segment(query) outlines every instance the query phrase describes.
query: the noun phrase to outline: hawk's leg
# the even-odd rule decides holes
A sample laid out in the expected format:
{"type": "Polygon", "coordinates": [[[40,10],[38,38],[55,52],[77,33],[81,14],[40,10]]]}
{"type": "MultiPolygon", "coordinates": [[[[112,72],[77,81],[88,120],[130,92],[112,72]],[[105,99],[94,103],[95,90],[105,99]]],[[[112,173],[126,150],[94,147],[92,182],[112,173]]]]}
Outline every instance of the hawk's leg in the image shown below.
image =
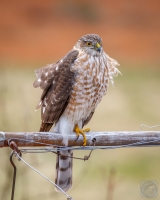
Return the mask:
{"type": "Polygon", "coordinates": [[[76,140],[78,140],[80,134],[81,135],[83,136],[83,146],[86,146],[87,139],[86,138],[85,132],[89,132],[91,130],[89,128],[83,129],[83,130],[79,128],[77,124],[76,124],[74,128],[74,132],[75,132],[77,136],[76,140]]]}

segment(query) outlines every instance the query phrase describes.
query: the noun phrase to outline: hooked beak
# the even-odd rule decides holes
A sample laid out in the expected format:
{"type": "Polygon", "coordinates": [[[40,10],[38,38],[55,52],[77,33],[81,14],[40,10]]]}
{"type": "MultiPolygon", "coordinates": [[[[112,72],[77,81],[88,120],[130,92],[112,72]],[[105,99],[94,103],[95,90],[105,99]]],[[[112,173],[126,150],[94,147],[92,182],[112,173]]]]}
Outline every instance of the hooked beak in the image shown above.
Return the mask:
{"type": "Polygon", "coordinates": [[[99,52],[100,54],[101,50],[101,45],[98,43],[96,43],[95,48],[95,50],[99,52]]]}

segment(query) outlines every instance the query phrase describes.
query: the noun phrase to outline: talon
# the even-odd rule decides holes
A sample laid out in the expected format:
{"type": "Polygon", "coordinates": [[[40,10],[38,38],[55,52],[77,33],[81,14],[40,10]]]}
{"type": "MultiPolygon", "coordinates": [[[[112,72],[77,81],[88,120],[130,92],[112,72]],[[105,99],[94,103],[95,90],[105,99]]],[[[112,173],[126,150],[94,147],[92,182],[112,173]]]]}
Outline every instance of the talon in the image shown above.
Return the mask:
{"type": "Polygon", "coordinates": [[[77,124],[76,124],[74,128],[74,132],[76,133],[77,137],[75,141],[77,141],[79,137],[80,133],[83,137],[83,146],[86,146],[87,140],[85,135],[84,132],[89,132],[90,130],[91,129],[87,128],[83,130],[80,129],[77,124]]]}

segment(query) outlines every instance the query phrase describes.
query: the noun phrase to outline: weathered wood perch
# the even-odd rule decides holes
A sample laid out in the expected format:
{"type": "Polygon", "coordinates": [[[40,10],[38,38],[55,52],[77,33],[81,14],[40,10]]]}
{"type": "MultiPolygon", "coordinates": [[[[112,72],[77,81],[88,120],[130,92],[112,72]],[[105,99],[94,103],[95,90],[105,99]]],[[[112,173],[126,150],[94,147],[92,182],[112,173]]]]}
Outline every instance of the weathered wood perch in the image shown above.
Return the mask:
{"type": "MultiPolygon", "coordinates": [[[[160,144],[160,131],[131,131],[129,132],[117,131],[115,132],[92,132],[86,133],[87,141],[87,146],[92,146],[93,144],[92,139],[96,137],[96,141],[95,146],[110,146],[129,145],[135,143],[141,142],[145,142],[145,144],[136,144],[132,146],[159,146],[160,144]]],[[[0,147],[8,147],[8,142],[11,141],[15,141],[18,147],[24,147],[29,146],[27,147],[40,146],[46,146],[46,144],[51,145],[56,145],[63,146],[62,141],[62,135],[60,134],[48,132],[0,132],[0,147]],[[39,144],[41,143],[46,143],[44,144],[39,144]]],[[[73,133],[73,134],[69,135],[68,140],[69,138],[69,146],[81,146],[83,142],[83,139],[81,135],[77,141],[75,141],[76,137],[77,136],[73,133]]]]}

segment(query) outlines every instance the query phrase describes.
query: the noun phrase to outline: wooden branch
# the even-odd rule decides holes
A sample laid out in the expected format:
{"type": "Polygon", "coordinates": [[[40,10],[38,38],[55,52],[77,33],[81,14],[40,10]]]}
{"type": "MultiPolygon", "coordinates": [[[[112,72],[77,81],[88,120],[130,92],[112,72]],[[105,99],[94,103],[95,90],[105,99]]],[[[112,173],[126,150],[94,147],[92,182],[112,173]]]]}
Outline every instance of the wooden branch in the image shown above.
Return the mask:
{"type": "MultiPolygon", "coordinates": [[[[147,144],[142,144],[137,145],[137,144],[134,146],[159,146],[160,144],[160,131],[134,131],[128,132],[118,131],[116,132],[92,132],[86,133],[87,141],[87,146],[92,146],[93,144],[92,139],[96,137],[96,141],[95,146],[112,146],[127,145],[139,142],[144,142],[147,144]]],[[[62,141],[62,135],[60,134],[48,132],[0,132],[0,147],[8,147],[8,142],[11,141],[15,141],[18,147],[24,147],[28,146],[29,147],[42,146],[46,146],[46,144],[63,146],[62,141]],[[46,143],[44,144],[39,144],[41,143],[46,143]]],[[[77,136],[73,133],[73,134],[69,135],[68,139],[69,141],[68,145],[71,146],[81,146],[83,143],[83,138],[81,135],[77,141],[75,141],[76,137],[77,136]]]]}

